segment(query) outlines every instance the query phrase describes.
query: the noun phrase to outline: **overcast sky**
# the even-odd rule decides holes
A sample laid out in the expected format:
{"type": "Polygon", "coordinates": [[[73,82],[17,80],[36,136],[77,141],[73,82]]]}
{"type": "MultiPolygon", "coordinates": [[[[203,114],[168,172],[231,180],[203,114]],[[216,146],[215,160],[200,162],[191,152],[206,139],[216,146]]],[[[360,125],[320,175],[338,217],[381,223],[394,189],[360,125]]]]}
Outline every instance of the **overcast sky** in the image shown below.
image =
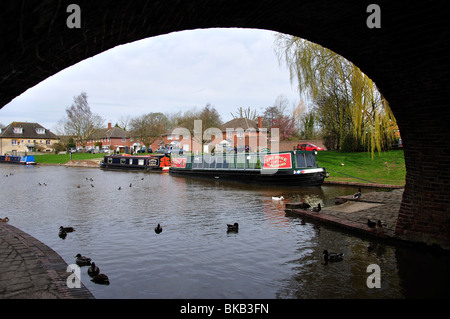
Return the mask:
{"type": "Polygon", "coordinates": [[[123,116],[136,116],[151,112],[166,112],[171,113],[188,110],[194,107],[203,108],[207,103],[211,103],[221,115],[223,123],[232,119],[230,112],[235,113],[239,107],[250,107],[260,112],[268,106],[273,105],[278,95],[284,95],[291,104],[298,104],[300,98],[295,86],[291,84],[288,69],[279,65],[274,49],[274,32],[260,30],[234,29],[207,29],[178,32],[146,39],[116,47],[72,66],[45,80],[22,94],[0,109],[0,123],[6,126],[14,121],[38,122],[48,129],[55,131],[57,122],[65,116],[65,108],[71,105],[74,97],[84,91],[88,96],[88,101],[92,111],[105,118],[105,127],[109,121],[114,124],[123,116]]]}

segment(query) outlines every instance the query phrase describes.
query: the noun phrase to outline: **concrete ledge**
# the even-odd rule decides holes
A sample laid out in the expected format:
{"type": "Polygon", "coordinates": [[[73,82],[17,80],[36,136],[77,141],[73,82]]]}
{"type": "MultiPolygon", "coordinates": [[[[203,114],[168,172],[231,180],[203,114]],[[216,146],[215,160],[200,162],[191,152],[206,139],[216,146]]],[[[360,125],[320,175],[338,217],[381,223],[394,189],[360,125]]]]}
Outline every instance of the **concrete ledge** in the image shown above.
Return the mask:
{"type": "Polygon", "coordinates": [[[69,288],[66,283],[70,273],[66,272],[68,265],[55,251],[30,235],[11,225],[0,223],[0,299],[95,299],[90,291],[82,284],[80,288],[69,288]]]}

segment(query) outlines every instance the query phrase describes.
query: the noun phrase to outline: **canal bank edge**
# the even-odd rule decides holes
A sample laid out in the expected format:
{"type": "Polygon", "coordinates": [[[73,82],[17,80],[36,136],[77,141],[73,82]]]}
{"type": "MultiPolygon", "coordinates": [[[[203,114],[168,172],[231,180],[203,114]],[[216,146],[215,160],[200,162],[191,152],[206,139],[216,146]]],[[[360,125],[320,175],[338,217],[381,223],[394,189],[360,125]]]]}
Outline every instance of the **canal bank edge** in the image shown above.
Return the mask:
{"type": "Polygon", "coordinates": [[[404,238],[395,232],[396,226],[404,189],[402,188],[396,188],[385,191],[378,191],[363,193],[361,197],[356,199],[351,195],[336,197],[335,202],[336,205],[322,208],[320,212],[314,212],[299,208],[300,203],[285,203],[285,210],[286,216],[302,217],[312,221],[317,221],[324,224],[338,228],[356,235],[360,235],[364,237],[413,246],[418,248],[435,249],[441,252],[450,253],[448,248],[429,244],[404,238]],[[368,219],[375,222],[381,220],[386,224],[381,227],[376,227],[372,228],[368,227],[368,219]]]}
{"type": "Polygon", "coordinates": [[[67,285],[67,280],[71,274],[67,270],[68,264],[53,250],[49,247],[30,235],[11,225],[0,222],[0,299],[94,299],[94,295],[81,283],[81,288],[69,288],[67,285]]]}

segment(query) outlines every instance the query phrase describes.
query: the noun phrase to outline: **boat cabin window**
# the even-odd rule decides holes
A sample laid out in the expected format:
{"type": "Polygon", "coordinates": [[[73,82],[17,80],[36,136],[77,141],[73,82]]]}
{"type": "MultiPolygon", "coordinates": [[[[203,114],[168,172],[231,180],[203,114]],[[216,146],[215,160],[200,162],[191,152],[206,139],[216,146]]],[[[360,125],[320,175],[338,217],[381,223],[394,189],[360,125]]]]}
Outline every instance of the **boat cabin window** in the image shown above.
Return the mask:
{"type": "Polygon", "coordinates": [[[296,164],[297,168],[317,167],[316,161],[316,157],[311,153],[297,153],[296,156],[296,164]]]}
{"type": "Polygon", "coordinates": [[[126,164],[126,159],[124,158],[120,158],[120,164],[126,164]]]}
{"type": "Polygon", "coordinates": [[[194,161],[192,167],[195,168],[202,168],[202,156],[197,156],[199,157],[194,157],[194,161]]]}
{"type": "Polygon", "coordinates": [[[111,158],[106,159],[109,161],[107,162],[111,164],[113,161],[113,159],[111,158]]]}
{"type": "Polygon", "coordinates": [[[203,163],[203,168],[215,168],[215,157],[212,156],[208,157],[210,156],[206,157],[205,156],[203,163]]]}
{"type": "Polygon", "coordinates": [[[138,165],[144,165],[144,159],[138,159],[138,165]]]}

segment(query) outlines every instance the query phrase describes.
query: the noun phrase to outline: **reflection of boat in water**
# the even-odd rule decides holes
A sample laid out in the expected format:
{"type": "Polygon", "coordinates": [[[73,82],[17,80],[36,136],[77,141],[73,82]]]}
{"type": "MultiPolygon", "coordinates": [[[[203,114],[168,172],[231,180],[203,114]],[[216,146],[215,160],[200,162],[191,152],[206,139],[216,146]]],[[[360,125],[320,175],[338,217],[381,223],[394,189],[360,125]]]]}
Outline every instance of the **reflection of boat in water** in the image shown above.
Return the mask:
{"type": "Polygon", "coordinates": [[[162,171],[167,170],[170,166],[171,161],[169,157],[163,154],[161,155],[134,155],[124,154],[122,155],[105,155],[104,160],[100,163],[100,167],[104,169],[111,169],[134,170],[149,170],[162,171]]]}
{"type": "Polygon", "coordinates": [[[0,163],[22,164],[25,165],[35,165],[35,159],[33,155],[21,156],[17,156],[1,155],[0,158],[0,163]]]}
{"type": "Polygon", "coordinates": [[[321,186],[327,174],[326,170],[318,166],[316,161],[315,152],[305,151],[287,151],[289,152],[271,153],[250,153],[238,154],[222,153],[211,155],[186,155],[172,156],[172,163],[169,171],[171,175],[187,176],[205,178],[216,180],[226,180],[247,183],[254,183],[264,185],[299,186],[321,186]]]}

